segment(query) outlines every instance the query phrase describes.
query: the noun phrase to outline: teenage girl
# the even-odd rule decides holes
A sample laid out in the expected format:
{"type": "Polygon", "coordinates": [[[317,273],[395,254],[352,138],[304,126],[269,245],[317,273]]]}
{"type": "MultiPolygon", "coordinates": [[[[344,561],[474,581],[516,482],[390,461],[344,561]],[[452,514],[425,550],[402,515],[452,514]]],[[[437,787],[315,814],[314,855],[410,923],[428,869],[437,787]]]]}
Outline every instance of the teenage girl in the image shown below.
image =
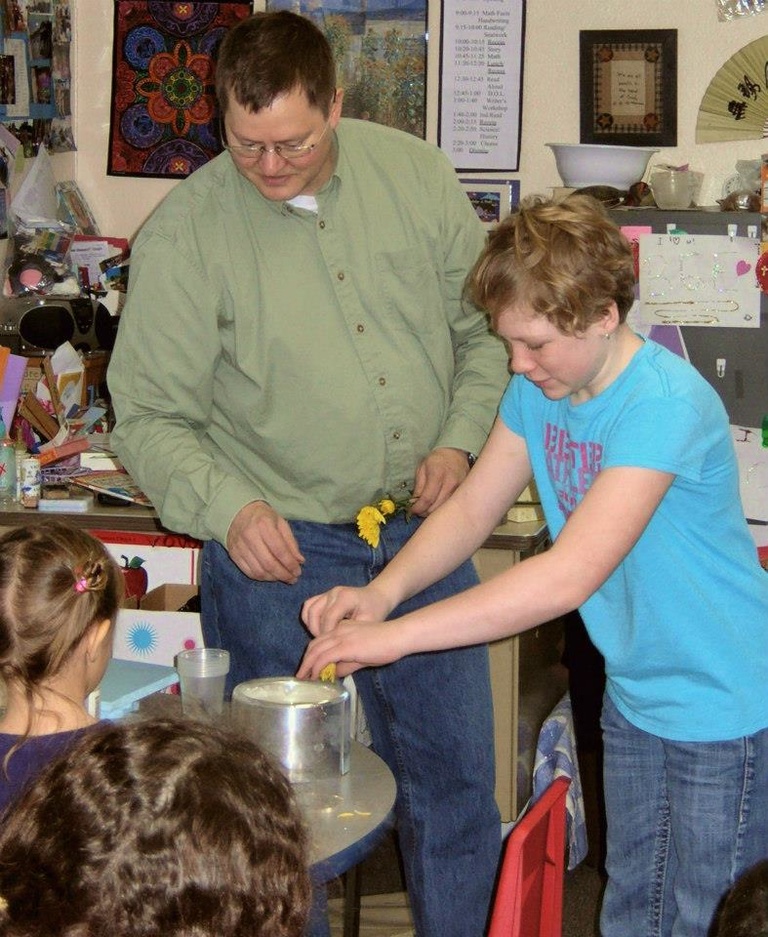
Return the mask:
{"type": "Polygon", "coordinates": [[[407,654],[488,641],[519,632],[578,608],[592,640],[605,659],[607,681],[602,713],[608,880],[601,911],[602,937],[706,937],[720,899],[741,871],[768,855],[768,580],[760,566],[739,498],[738,470],[727,414],[716,392],[686,361],[635,333],[625,321],[635,295],[631,246],[593,199],[579,194],[559,204],[534,198],[494,230],[469,280],[469,295],[485,310],[508,350],[513,377],[500,404],[499,416],[477,463],[453,496],[427,519],[401,552],[363,589],[338,588],[305,602],[303,617],[316,639],[309,647],[298,676],[316,676],[328,662],[338,662],[341,677],[365,664],[381,665],[407,654]],[[391,610],[444,575],[477,550],[534,475],[553,542],[552,548],[461,594],[389,621],[391,610]]]}
{"type": "Polygon", "coordinates": [[[102,543],[83,531],[60,522],[50,522],[16,529],[0,538],[0,671],[6,694],[6,709],[0,721],[0,810],[4,809],[33,775],[75,741],[97,720],[86,711],[85,699],[99,684],[111,657],[113,624],[123,595],[123,577],[102,543]]]}

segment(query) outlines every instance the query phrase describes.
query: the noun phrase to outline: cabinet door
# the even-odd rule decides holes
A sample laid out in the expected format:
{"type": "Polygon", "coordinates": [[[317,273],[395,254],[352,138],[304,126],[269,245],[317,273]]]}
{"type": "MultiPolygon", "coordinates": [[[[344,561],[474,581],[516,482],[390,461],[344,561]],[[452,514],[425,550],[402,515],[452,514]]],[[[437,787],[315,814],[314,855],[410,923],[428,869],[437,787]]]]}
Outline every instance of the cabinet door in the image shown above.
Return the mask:
{"type": "MultiPolygon", "coordinates": [[[[538,732],[546,717],[567,688],[567,673],[560,662],[562,631],[562,624],[558,619],[519,635],[489,644],[490,668],[493,700],[496,773],[496,798],[503,822],[513,821],[525,806],[531,791],[533,766],[538,732]]],[[[487,580],[520,560],[521,554],[514,550],[482,548],[473,557],[481,581],[487,580]]]]}

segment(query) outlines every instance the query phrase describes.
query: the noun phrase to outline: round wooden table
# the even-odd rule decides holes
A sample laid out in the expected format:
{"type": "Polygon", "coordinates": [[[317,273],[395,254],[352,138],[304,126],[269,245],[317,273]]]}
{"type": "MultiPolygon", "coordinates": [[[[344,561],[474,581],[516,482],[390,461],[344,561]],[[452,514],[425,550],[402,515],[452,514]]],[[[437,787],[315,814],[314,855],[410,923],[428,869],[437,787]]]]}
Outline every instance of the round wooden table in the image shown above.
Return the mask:
{"type": "Polygon", "coordinates": [[[350,769],[345,775],[295,783],[294,789],[310,830],[313,877],[317,882],[325,882],[338,877],[363,860],[393,824],[396,787],[394,776],[382,759],[368,748],[353,740],[350,753],[350,769]]]}

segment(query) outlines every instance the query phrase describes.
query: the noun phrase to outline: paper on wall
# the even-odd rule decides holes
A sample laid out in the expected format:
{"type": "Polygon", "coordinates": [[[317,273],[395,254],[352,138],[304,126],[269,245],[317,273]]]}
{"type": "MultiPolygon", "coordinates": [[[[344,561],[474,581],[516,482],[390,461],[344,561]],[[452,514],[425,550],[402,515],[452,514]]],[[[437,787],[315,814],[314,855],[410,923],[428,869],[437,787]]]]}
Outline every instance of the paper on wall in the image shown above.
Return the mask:
{"type": "Polygon", "coordinates": [[[640,235],[640,298],[643,318],[659,325],[760,328],[760,289],[755,272],[761,245],[756,238],[685,234],[681,233],[640,235]]]}
{"type": "Polygon", "coordinates": [[[761,428],[732,425],[731,429],[738,462],[740,491],[744,513],[748,520],[760,522],[768,522],[768,448],[763,447],[761,428]]]}

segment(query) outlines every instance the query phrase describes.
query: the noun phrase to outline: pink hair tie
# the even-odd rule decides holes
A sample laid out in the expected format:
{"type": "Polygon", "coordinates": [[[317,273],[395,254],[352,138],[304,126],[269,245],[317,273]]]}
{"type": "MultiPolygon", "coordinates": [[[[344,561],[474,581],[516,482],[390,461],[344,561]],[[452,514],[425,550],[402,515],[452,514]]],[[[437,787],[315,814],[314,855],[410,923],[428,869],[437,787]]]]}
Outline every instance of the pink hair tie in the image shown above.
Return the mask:
{"type": "Polygon", "coordinates": [[[82,593],[87,591],[87,581],[85,577],[83,577],[75,581],[74,587],[74,591],[78,593],[82,593]]]}

